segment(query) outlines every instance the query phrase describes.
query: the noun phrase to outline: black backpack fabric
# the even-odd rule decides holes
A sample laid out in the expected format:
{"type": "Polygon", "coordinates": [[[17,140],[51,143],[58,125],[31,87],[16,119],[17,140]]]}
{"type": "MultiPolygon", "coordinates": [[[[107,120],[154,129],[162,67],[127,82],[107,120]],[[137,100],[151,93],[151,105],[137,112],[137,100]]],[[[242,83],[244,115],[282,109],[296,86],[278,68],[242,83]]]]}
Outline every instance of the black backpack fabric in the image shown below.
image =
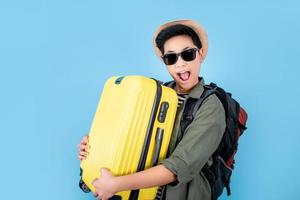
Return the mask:
{"type": "Polygon", "coordinates": [[[212,156],[212,164],[206,164],[201,170],[209,182],[211,187],[212,195],[212,200],[216,200],[222,194],[224,187],[226,188],[228,197],[231,193],[230,186],[230,179],[234,165],[234,156],[237,151],[238,143],[239,138],[246,129],[247,114],[245,110],[241,107],[237,101],[232,98],[231,94],[226,92],[215,84],[213,83],[204,86],[204,91],[199,99],[188,98],[181,122],[181,130],[183,134],[187,127],[193,120],[197,111],[200,107],[204,100],[211,95],[214,94],[217,96],[222,103],[225,111],[226,117],[226,128],[221,141],[217,149],[212,156]]]}

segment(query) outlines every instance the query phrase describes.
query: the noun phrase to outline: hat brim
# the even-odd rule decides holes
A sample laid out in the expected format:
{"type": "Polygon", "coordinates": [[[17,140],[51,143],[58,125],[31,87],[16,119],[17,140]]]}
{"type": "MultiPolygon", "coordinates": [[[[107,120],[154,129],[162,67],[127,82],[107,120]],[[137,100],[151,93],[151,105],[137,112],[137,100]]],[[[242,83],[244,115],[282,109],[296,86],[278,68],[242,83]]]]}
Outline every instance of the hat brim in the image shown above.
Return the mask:
{"type": "Polygon", "coordinates": [[[208,50],[208,38],[207,34],[205,30],[201,25],[196,22],[192,20],[177,20],[175,21],[171,21],[164,24],[160,26],[154,34],[153,40],[153,44],[156,55],[161,59],[162,59],[162,54],[160,50],[157,46],[155,41],[158,35],[162,30],[171,26],[177,25],[179,24],[187,26],[191,28],[195,31],[199,38],[202,45],[203,56],[203,60],[204,60],[207,54],[208,50]]]}

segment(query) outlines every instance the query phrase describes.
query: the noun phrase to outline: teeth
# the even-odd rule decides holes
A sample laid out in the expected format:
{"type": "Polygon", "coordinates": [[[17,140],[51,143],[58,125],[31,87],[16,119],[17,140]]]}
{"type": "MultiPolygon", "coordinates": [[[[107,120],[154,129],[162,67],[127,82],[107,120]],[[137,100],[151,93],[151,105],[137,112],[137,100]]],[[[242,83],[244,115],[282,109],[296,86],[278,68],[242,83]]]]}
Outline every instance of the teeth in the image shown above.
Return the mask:
{"type": "Polygon", "coordinates": [[[179,75],[181,75],[187,73],[191,73],[189,71],[186,71],[177,73],[179,75]]]}

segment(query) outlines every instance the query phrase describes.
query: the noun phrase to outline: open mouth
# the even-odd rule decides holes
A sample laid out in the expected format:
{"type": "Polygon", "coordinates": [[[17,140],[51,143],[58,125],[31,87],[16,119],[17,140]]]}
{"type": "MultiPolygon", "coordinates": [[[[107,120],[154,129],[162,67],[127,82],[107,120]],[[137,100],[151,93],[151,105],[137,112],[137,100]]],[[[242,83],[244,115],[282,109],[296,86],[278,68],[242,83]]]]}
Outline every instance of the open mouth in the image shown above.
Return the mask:
{"type": "Polygon", "coordinates": [[[178,73],[177,74],[181,81],[185,81],[184,82],[189,80],[190,76],[190,72],[189,71],[186,71],[178,73]]]}

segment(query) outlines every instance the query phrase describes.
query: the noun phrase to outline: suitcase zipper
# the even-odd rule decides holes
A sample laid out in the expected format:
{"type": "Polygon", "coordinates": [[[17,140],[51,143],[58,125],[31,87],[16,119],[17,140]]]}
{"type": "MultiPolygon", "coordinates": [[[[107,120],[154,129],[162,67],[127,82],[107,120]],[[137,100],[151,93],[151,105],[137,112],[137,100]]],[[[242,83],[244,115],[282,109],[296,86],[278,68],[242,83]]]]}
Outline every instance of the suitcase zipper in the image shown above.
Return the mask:
{"type": "MultiPolygon", "coordinates": [[[[143,147],[137,170],[137,172],[144,170],[147,156],[150,144],[150,142],[152,135],[153,128],[155,121],[156,116],[159,106],[161,100],[162,92],[162,87],[159,81],[153,79],[156,83],[156,94],[153,106],[150,117],[150,120],[148,125],[146,134],[143,147]]],[[[136,200],[138,199],[139,191],[140,190],[132,190],[130,193],[129,200],[136,200]]]]}

